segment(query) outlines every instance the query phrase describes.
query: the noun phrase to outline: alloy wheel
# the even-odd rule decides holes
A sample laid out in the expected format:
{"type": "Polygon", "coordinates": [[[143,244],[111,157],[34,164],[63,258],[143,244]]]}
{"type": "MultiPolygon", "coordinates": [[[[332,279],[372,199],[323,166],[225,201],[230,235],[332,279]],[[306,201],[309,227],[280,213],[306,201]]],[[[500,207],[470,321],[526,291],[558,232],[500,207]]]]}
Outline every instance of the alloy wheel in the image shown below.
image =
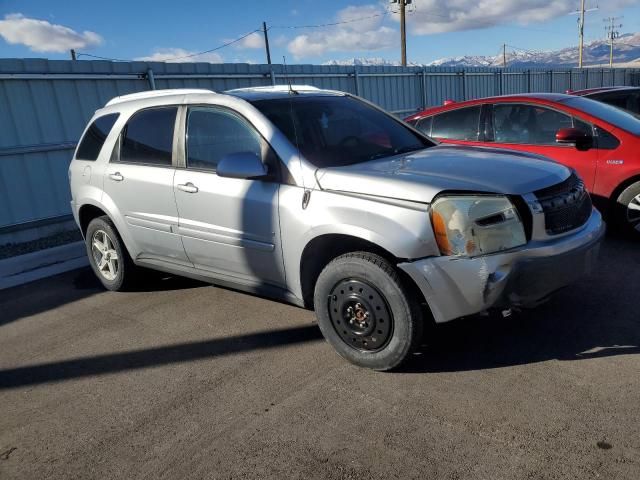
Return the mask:
{"type": "Polygon", "coordinates": [[[116,280],[120,266],[118,253],[110,236],[103,230],[99,229],[93,234],[91,242],[91,248],[94,261],[98,271],[106,280],[111,281],[116,280]]]}

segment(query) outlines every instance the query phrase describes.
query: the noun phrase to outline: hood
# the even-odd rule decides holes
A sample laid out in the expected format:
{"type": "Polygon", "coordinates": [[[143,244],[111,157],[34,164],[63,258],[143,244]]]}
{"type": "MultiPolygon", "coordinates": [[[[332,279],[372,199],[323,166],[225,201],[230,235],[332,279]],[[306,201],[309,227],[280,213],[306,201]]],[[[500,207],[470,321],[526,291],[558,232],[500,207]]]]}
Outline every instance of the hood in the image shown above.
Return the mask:
{"type": "Polygon", "coordinates": [[[444,191],[492,193],[522,195],[562,182],[570,176],[569,169],[544,157],[527,153],[479,147],[440,145],[418,151],[348,166],[317,169],[316,177],[321,189],[363,194],[428,203],[438,194],[444,191]]]}

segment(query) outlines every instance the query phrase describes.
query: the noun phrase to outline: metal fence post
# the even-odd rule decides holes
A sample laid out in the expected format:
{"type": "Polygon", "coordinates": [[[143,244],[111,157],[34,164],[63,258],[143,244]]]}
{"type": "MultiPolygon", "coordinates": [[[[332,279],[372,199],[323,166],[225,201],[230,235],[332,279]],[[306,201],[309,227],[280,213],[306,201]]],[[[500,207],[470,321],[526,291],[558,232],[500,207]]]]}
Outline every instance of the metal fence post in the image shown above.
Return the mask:
{"type": "Polygon", "coordinates": [[[355,93],[358,97],[360,94],[360,89],[359,82],[358,69],[356,65],[354,68],[353,78],[354,76],[355,91],[355,93]]]}
{"type": "Polygon", "coordinates": [[[572,90],[573,76],[573,69],[570,69],[569,72],[569,90],[572,90]]]}
{"type": "Polygon", "coordinates": [[[150,68],[148,68],[147,73],[147,79],[149,84],[149,88],[152,90],[155,90],[156,88],[154,74],[153,70],[150,68]]]}
{"type": "Polygon", "coordinates": [[[601,86],[604,86],[604,68],[602,68],[601,71],[601,86]]]}
{"type": "Polygon", "coordinates": [[[530,93],[531,93],[531,71],[529,68],[527,71],[527,92],[530,93]]]}
{"type": "Polygon", "coordinates": [[[503,95],[504,94],[503,75],[503,70],[496,72],[499,77],[499,95],[503,95]]]}
{"type": "Polygon", "coordinates": [[[276,85],[276,81],[275,74],[273,68],[270,68],[270,72],[269,72],[271,83],[272,85],[276,85]]]}
{"type": "Polygon", "coordinates": [[[462,86],[463,100],[467,100],[467,98],[466,73],[464,69],[461,73],[462,82],[462,86]]]}
{"type": "Polygon", "coordinates": [[[549,73],[550,85],[549,92],[552,93],[553,93],[554,89],[553,79],[554,80],[553,74],[553,70],[550,70],[549,73]]]}
{"type": "Polygon", "coordinates": [[[423,68],[421,74],[422,99],[422,108],[425,109],[427,108],[427,103],[426,82],[426,70],[427,69],[423,68]]]}

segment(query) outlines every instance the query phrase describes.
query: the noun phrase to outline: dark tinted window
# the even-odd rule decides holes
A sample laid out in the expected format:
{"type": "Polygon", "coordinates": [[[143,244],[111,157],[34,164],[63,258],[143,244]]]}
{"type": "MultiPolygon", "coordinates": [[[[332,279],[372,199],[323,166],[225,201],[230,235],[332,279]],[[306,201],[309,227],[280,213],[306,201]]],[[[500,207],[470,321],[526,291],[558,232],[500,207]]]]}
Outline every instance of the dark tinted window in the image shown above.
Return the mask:
{"type": "Polygon", "coordinates": [[[320,168],[355,164],[375,159],[420,149],[433,145],[433,143],[409,129],[406,125],[387,114],[359,100],[346,96],[313,96],[299,95],[285,98],[252,101],[254,105],[287,137],[313,165],[320,168]]]}
{"type": "Polygon", "coordinates": [[[120,161],[125,162],[159,165],[172,165],[172,150],[174,129],[177,107],[164,107],[140,111],[132,116],[123,130],[120,154],[120,161]]]}
{"type": "Polygon", "coordinates": [[[640,119],[634,114],[619,108],[598,101],[583,97],[571,97],[561,101],[566,105],[583,111],[589,114],[635,135],[640,135],[640,119]]]}
{"type": "Polygon", "coordinates": [[[96,160],[105,141],[119,115],[118,113],[105,115],[96,119],[87,130],[79,145],[76,156],[77,159],[94,161],[96,160]]]}
{"type": "Polygon", "coordinates": [[[586,97],[597,100],[616,107],[624,109],[636,114],[640,113],[640,93],[636,90],[630,90],[622,92],[607,92],[589,95],[586,97]]]}
{"type": "Polygon", "coordinates": [[[493,116],[495,143],[513,143],[547,145],[556,145],[556,132],[562,128],[570,128],[574,126],[572,117],[557,111],[533,105],[513,104],[495,104],[493,116]]]}
{"type": "Polygon", "coordinates": [[[261,139],[255,130],[245,121],[238,116],[228,111],[208,108],[195,108],[189,110],[187,130],[187,167],[214,170],[221,159],[228,154],[242,152],[251,152],[261,157],[261,139]]]}
{"type": "Polygon", "coordinates": [[[474,141],[478,139],[479,123],[481,106],[475,106],[473,107],[463,108],[439,114],[434,116],[432,121],[431,134],[434,138],[474,141]]]}
{"type": "Polygon", "coordinates": [[[418,121],[415,126],[416,128],[425,134],[431,136],[432,117],[427,117],[419,120],[418,121]]]}
{"type": "Polygon", "coordinates": [[[599,127],[595,127],[596,135],[597,147],[600,149],[611,150],[615,149],[619,146],[620,142],[614,135],[603,129],[599,127]]]}

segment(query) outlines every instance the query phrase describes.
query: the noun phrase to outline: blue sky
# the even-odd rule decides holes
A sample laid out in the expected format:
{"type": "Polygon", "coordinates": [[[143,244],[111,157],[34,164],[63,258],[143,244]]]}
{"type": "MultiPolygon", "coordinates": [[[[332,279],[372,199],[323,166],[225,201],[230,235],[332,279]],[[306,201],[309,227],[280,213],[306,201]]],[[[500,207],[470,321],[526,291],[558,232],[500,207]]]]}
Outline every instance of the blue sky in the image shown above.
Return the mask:
{"type": "MultiPolygon", "coordinates": [[[[180,2],[160,0],[92,2],[88,1],[0,0],[0,57],[69,58],[68,48],[75,46],[78,51],[105,57],[123,59],[163,59],[181,57],[212,48],[261,27],[263,20],[273,27],[269,32],[273,61],[278,64],[286,54],[288,63],[318,63],[355,57],[379,57],[393,61],[399,60],[399,24],[395,13],[384,13],[398,8],[386,1],[289,0],[180,2]],[[347,22],[320,28],[275,28],[283,26],[315,25],[335,22],[347,22]]],[[[577,16],[567,14],[579,6],[579,0],[414,0],[409,10],[408,61],[424,63],[443,57],[466,55],[496,55],[503,43],[530,50],[545,50],[565,47],[577,44],[577,16]]],[[[600,4],[599,10],[588,13],[585,33],[587,41],[605,37],[603,18],[611,15],[622,16],[623,32],[640,32],[640,0],[587,0],[587,4],[600,4]]],[[[265,58],[261,35],[254,34],[230,46],[205,55],[183,59],[187,60],[264,63],[265,58]]]]}

